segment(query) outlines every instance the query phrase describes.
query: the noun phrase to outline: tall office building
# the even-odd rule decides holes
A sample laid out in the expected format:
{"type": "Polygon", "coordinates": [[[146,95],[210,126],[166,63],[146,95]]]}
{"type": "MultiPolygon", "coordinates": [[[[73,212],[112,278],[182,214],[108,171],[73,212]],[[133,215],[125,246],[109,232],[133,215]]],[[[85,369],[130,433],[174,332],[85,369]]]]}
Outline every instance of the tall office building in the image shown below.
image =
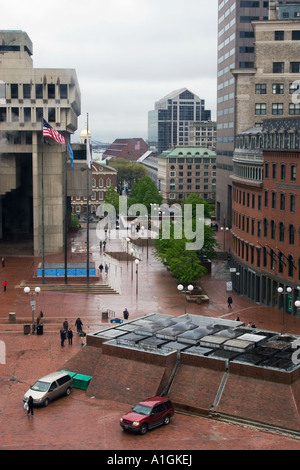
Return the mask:
{"type": "Polygon", "coordinates": [[[34,254],[40,254],[44,246],[45,252],[58,252],[64,249],[64,223],[67,217],[66,204],[66,178],[68,153],[66,144],[60,145],[49,137],[46,145],[43,136],[43,118],[68,141],[77,128],[77,118],[80,114],[81,103],[79,86],[75,69],[37,69],[33,67],[32,55],[33,45],[27,34],[21,31],[0,31],[0,140],[1,144],[0,163],[0,240],[11,241],[31,241],[34,254]]]}
{"type": "Polygon", "coordinates": [[[171,93],[155,103],[155,109],[148,112],[148,143],[149,147],[155,148],[158,154],[175,146],[185,146],[190,145],[190,126],[196,122],[207,121],[211,121],[211,111],[205,109],[205,101],[187,89],[183,88],[171,93]]]}
{"type": "Polygon", "coordinates": [[[217,104],[217,143],[216,147],[217,159],[217,177],[216,210],[218,220],[230,227],[232,223],[232,211],[231,207],[232,195],[232,187],[230,176],[234,170],[232,162],[234,147],[236,128],[235,80],[231,72],[232,69],[246,69],[253,68],[255,55],[254,44],[254,34],[251,22],[259,20],[268,19],[268,13],[269,1],[218,0],[218,59],[217,104]]]}

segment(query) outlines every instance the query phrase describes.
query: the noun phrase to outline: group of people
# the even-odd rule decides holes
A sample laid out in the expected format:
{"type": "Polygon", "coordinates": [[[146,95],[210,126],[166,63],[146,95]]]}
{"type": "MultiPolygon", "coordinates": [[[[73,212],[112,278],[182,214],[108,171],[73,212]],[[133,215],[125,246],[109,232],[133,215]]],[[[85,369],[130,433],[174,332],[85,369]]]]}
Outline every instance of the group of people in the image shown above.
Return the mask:
{"type": "MultiPolygon", "coordinates": [[[[61,346],[64,347],[64,343],[67,338],[69,343],[67,344],[72,345],[73,336],[73,332],[71,328],[69,328],[69,324],[67,319],[65,319],[63,323],[63,328],[60,330],[61,346]]],[[[78,317],[75,322],[75,324],[77,331],[77,333],[81,338],[83,334],[82,328],[83,324],[80,318],[78,317]]]]}
{"type": "Polygon", "coordinates": [[[109,269],[109,268],[107,264],[105,264],[105,268],[102,263],[99,265],[100,276],[101,275],[102,275],[103,268],[107,276],[109,269]]]}

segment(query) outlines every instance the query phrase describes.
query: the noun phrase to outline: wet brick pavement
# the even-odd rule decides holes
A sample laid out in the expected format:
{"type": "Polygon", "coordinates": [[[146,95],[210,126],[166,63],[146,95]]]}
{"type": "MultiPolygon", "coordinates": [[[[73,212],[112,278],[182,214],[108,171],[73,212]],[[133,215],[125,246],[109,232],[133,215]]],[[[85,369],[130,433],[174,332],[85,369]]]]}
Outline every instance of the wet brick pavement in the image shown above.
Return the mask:
{"type": "MultiPolygon", "coordinates": [[[[37,298],[37,312],[44,310],[44,335],[23,335],[24,324],[31,324],[31,313],[30,300],[19,286],[22,281],[33,282],[33,275],[39,260],[30,256],[7,256],[5,268],[0,268],[1,284],[5,278],[8,283],[7,292],[0,292],[0,346],[6,346],[5,364],[0,364],[0,449],[69,450],[175,450],[272,450],[300,449],[300,441],[294,438],[241,426],[218,422],[208,418],[176,414],[169,426],[157,428],[144,436],[137,436],[122,431],[119,425],[119,417],[129,409],[130,405],[88,397],[83,390],[74,389],[70,397],[65,397],[50,404],[48,408],[35,409],[34,417],[28,417],[22,405],[23,394],[37,378],[54,370],[66,368],[68,360],[81,350],[80,338],[75,334],[72,346],[60,347],[59,330],[65,317],[72,326],[79,315],[87,332],[93,332],[108,326],[107,321],[102,320],[101,311],[110,308],[119,317],[125,306],[130,311],[130,320],[154,312],[180,316],[186,308],[188,313],[233,319],[238,315],[244,323],[253,322],[260,328],[300,334],[300,320],[268,307],[260,307],[233,293],[233,308],[229,311],[227,307],[226,278],[222,263],[214,263],[212,275],[207,275],[202,281],[202,285],[211,299],[208,305],[191,303],[185,304],[183,295],[178,292],[176,281],[154,256],[149,248],[147,259],[145,246],[142,260],[139,265],[138,280],[138,295],[136,289],[135,269],[131,280],[131,261],[121,261],[120,276],[122,280],[122,295],[93,295],[43,291],[37,298]],[[8,312],[16,312],[16,322],[8,322],[8,312]]],[[[69,262],[84,261],[86,255],[77,248],[84,245],[84,233],[75,237],[77,251],[69,255],[69,262]]],[[[99,252],[96,235],[91,231],[91,258],[97,267],[104,254],[99,252]]],[[[48,256],[46,261],[62,261],[62,255],[48,256]]],[[[120,249],[116,241],[108,241],[108,249],[120,249]]],[[[95,282],[106,282],[99,277],[95,282]]]]}

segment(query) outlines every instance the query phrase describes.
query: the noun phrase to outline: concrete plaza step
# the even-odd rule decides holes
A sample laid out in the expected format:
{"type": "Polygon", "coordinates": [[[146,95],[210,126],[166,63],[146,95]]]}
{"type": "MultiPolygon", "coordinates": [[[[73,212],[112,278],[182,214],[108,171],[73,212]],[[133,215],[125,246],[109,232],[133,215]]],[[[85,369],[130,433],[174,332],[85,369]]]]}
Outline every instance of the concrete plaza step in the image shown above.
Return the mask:
{"type": "MultiPolygon", "coordinates": [[[[51,291],[69,293],[75,293],[73,294],[79,293],[99,295],[118,295],[118,292],[106,284],[39,284],[41,291],[51,291]]],[[[32,285],[24,283],[21,283],[17,288],[29,287],[32,292],[37,285],[32,285]]]]}

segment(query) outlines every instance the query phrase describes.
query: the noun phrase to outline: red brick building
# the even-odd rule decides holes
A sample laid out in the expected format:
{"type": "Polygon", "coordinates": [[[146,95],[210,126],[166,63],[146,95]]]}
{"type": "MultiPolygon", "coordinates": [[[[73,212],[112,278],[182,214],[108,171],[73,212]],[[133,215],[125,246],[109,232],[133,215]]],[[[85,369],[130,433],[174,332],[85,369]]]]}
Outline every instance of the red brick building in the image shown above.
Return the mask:
{"type": "Polygon", "coordinates": [[[300,198],[300,175],[299,160],[300,124],[298,119],[273,119],[264,121],[263,126],[246,131],[237,137],[237,148],[234,155],[233,194],[233,224],[232,228],[233,242],[233,266],[237,271],[232,274],[234,290],[261,304],[284,306],[284,310],[297,314],[295,302],[300,296],[300,222],[299,218],[300,198]],[[279,287],[283,288],[283,293],[278,292],[279,287]]]}
{"type": "MultiPolygon", "coordinates": [[[[92,215],[96,215],[97,210],[105,200],[106,190],[112,185],[115,189],[117,186],[117,170],[105,164],[105,162],[101,163],[92,162],[92,193],[90,199],[90,212],[92,215]]],[[[82,216],[86,213],[86,208],[87,200],[85,196],[79,195],[75,195],[71,197],[72,212],[76,213],[77,215],[82,216]]]]}
{"type": "Polygon", "coordinates": [[[103,159],[108,159],[113,158],[124,159],[133,162],[137,161],[142,155],[148,151],[148,146],[146,142],[141,138],[134,138],[132,139],[116,139],[104,153],[103,155],[103,159]]]}

